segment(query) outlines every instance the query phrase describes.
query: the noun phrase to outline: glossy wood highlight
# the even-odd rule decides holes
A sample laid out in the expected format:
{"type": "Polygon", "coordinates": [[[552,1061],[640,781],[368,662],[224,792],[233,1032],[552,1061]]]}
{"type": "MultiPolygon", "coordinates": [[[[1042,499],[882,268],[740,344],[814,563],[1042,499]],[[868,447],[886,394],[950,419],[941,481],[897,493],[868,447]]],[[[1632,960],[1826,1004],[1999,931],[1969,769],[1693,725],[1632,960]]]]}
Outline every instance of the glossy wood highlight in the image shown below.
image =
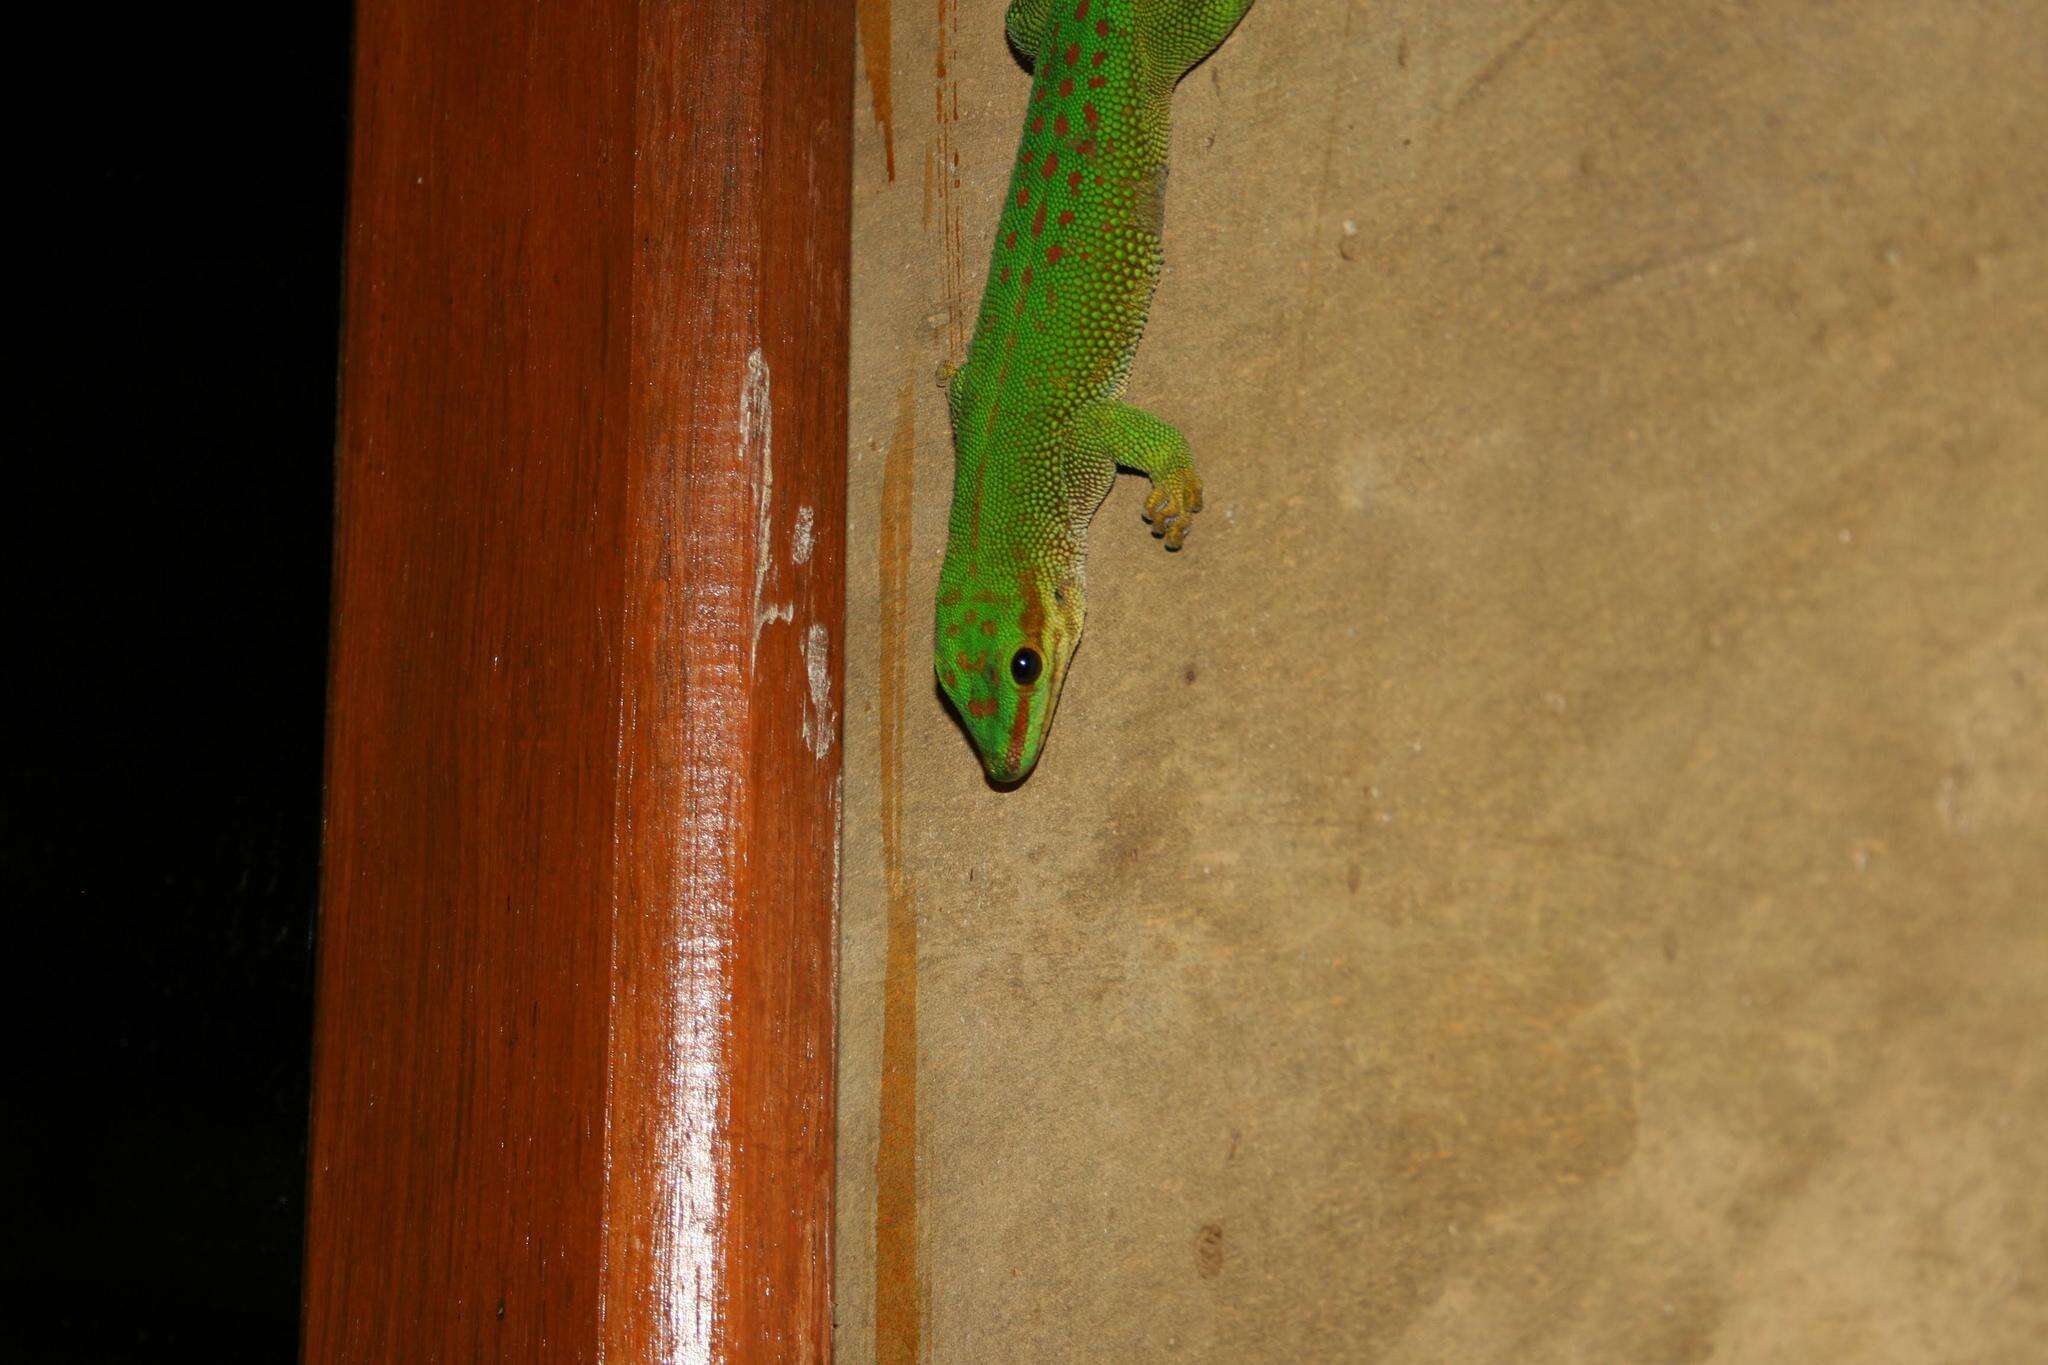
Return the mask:
{"type": "Polygon", "coordinates": [[[828,1359],[834,958],[844,553],[846,280],[853,11],[844,0],[532,7],[370,0],[359,13],[305,1332],[308,1361],[828,1359]]]}

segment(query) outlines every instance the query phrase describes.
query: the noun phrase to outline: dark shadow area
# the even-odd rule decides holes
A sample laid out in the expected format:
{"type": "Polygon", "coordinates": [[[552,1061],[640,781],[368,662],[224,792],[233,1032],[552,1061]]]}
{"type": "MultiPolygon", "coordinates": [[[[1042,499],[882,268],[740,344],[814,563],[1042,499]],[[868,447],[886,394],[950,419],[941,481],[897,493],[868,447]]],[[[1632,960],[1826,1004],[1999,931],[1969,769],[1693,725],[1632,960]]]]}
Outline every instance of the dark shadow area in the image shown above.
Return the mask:
{"type": "Polygon", "coordinates": [[[41,542],[10,586],[9,690],[17,697],[0,771],[0,867],[18,1009],[0,1121],[0,1168],[6,1175],[0,1358],[27,1361],[292,1360],[296,1351],[309,1067],[312,931],[316,889],[351,9],[331,3],[280,10],[134,7],[43,49],[77,62],[76,87],[52,119],[60,175],[45,199],[55,248],[36,287],[59,294],[34,336],[56,381],[30,398],[51,414],[48,434],[15,439],[17,454],[58,481],[26,507],[41,542]]]}

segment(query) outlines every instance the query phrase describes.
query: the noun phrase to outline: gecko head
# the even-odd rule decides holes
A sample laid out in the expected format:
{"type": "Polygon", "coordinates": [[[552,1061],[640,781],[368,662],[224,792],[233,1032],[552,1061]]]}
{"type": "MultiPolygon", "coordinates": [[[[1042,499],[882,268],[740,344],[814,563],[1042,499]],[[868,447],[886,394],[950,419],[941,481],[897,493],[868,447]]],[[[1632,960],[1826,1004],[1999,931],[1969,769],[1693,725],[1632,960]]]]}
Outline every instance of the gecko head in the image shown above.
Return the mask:
{"type": "Polygon", "coordinates": [[[1004,785],[1020,782],[1032,769],[1040,754],[1082,625],[1083,601],[1079,572],[1063,574],[1028,567],[983,574],[969,567],[955,574],[950,564],[942,579],[936,618],[934,662],[939,684],[978,753],[990,781],[1004,785]]]}

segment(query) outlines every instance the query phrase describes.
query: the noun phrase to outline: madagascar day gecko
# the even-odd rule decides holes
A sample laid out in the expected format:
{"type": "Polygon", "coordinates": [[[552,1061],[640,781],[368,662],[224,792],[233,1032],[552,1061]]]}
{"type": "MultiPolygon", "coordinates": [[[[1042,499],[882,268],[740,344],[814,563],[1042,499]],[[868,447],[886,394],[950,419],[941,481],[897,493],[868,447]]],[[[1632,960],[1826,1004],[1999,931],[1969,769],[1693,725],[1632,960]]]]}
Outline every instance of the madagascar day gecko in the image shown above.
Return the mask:
{"type": "Polygon", "coordinates": [[[1083,623],[1085,537],[1121,465],[1151,479],[1143,515],[1169,550],[1179,549],[1202,502],[1202,488],[1179,430],[1121,399],[1160,272],[1170,97],[1179,80],[1224,42],[1253,0],[1012,0],[1005,19],[1011,44],[1032,59],[1033,87],[969,356],[948,386],[955,451],[955,485],[936,613],[936,673],[995,783],[1018,782],[1037,762],[1083,623]]]}

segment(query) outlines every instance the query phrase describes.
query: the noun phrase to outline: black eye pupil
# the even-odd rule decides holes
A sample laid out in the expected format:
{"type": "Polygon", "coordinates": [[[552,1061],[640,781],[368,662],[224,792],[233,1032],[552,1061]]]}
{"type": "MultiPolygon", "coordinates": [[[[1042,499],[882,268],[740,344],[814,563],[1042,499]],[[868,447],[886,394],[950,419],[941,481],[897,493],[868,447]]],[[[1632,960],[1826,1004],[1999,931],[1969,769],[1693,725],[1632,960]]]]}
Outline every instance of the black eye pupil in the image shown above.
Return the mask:
{"type": "Polygon", "coordinates": [[[1042,660],[1038,652],[1029,647],[1022,647],[1013,655],[1010,665],[1010,669],[1013,680],[1018,686],[1030,686],[1038,680],[1042,671],[1042,660]]]}

